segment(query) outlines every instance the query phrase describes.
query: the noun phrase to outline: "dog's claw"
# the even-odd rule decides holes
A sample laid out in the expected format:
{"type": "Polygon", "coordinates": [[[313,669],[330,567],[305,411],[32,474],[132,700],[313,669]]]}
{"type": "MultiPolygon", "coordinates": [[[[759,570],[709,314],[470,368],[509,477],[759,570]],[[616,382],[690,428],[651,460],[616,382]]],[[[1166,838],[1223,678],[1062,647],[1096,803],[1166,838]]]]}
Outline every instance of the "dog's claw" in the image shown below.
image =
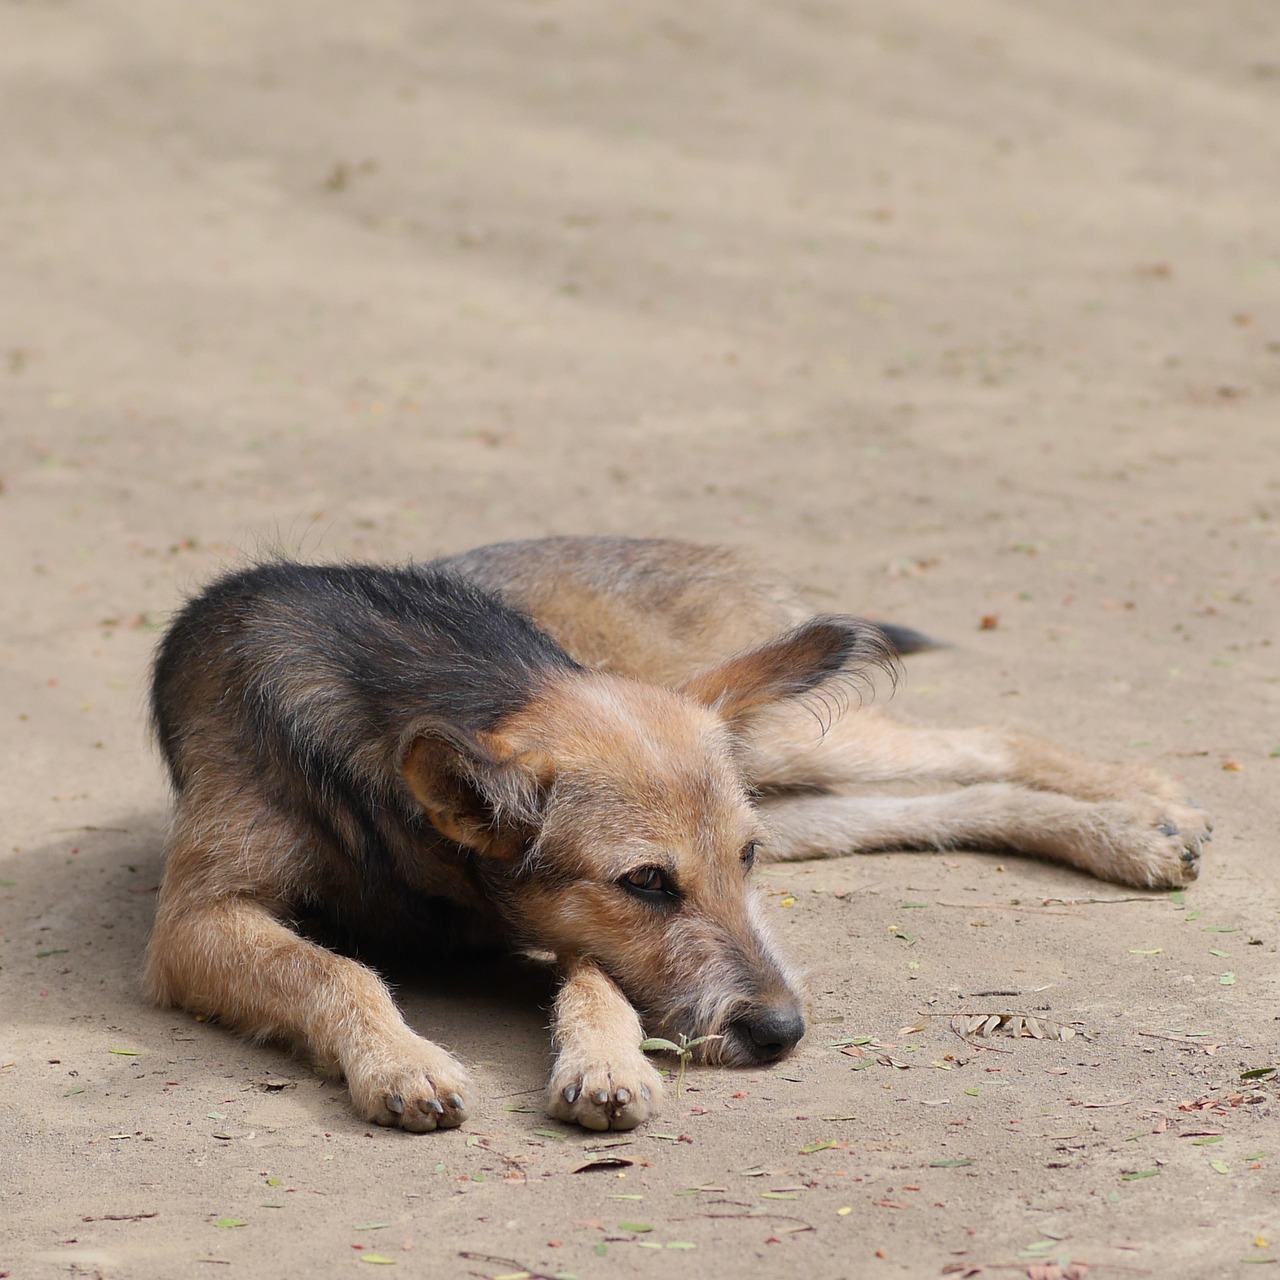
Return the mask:
{"type": "Polygon", "coordinates": [[[640,1093],[642,1098],[646,1103],[650,1102],[652,1097],[650,1089],[646,1086],[641,1086],[640,1093]]]}
{"type": "Polygon", "coordinates": [[[462,1097],[455,1092],[451,1092],[448,1096],[449,1106],[455,1110],[460,1110],[464,1108],[465,1103],[462,1097]]]}
{"type": "Polygon", "coordinates": [[[598,1090],[593,1096],[593,1101],[598,1105],[605,1105],[609,1100],[609,1094],[607,1090],[598,1090]]]}
{"type": "Polygon", "coordinates": [[[615,1094],[616,1101],[620,1104],[625,1105],[631,1101],[632,1095],[630,1091],[624,1088],[618,1088],[615,1094]]]}
{"type": "Polygon", "coordinates": [[[404,1101],[402,1095],[396,1094],[389,1098],[386,1103],[387,1109],[395,1115],[402,1115],[404,1111],[404,1101]]]}
{"type": "Polygon", "coordinates": [[[570,1084],[563,1089],[562,1095],[567,1103],[571,1105],[576,1101],[580,1090],[576,1084],[570,1084]]]}
{"type": "Polygon", "coordinates": [[[1160,823],[1157,828],[1164,836],[1171,837],[1178,835],[1180,831],[1179,827],[1170,821],[1167,820],[1160,823]]]}
{"type": "Polygon", "coordinates": [[[445,1109],[444,1105],[436,1098],[431,1098],[425,1104],[426,1107],[437,1115],[442,1115],[445,1109]]]}

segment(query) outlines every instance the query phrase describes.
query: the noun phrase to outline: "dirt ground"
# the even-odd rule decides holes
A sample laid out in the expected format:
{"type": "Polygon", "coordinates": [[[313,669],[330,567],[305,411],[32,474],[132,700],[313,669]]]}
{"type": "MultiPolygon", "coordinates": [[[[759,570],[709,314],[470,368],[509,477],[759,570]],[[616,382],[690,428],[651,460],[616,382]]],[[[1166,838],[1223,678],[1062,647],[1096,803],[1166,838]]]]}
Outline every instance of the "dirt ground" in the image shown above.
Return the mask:
{"type": "Polygon", "coordinates": [[[961,1275],[1223,1277],[1280,1262],[1280,1083],[1280,1056],[1276,802],[1280,770],[1280,241],[1277,231],[1280,28],[1273,0],[1118,5],[1097,0],[891,0],[614,5],[575,0],[318,3],[0,0],[0,712],[5,727],[0,862],[0,1276],[331,1277],[379,1263],[422,1276],[859,1277],[961,1275]],[[307,557],[397,560],[551,531],[671,535],[747,546],[808,586],[816,602],[919,626],[954,647],[915,658],[893,705],[914,722],[1012,724],[1111,759],[1155,761],[1212,809],[1218,827],[1200,881],[1184,894],[1140,894],[1016,857],[896,854],[763,870],[766,911],[811,988],[811,1032],[795,1056],[772,1071],[695,1071],[647,1129],[612,1138],[567,1131],[539,1115],[548,987],[533,971],[447,972],[401,989],[408,1016],[471,1063],[483,1098],[466,1129],[423,1138],[368,1128],[304,1063],[142,1002],[137,977],[157,880],[167,794],[142,714],[148,656],[170,610],[219,570],[280,547],[307,557]],[[961,1038],[947,1014],[1035,1012],[1079,1031],[1068,1041],[961,1038]],[[603,1154],[631,1164],[578,1172],[603,1154]]]}

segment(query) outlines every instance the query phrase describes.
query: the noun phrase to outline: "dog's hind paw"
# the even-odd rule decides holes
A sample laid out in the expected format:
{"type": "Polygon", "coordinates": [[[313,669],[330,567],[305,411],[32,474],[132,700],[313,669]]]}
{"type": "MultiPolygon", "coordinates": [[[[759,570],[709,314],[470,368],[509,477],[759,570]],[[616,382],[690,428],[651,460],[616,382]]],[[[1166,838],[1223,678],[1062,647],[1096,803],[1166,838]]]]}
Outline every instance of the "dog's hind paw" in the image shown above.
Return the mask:
{"type": "Polygon", "coordinates": [[[1101,807],[1109,819],[1102,826],[1108,838],[1095,873],[1109,880],[1151,888],[1176,888],[1194,881],[1199,873],[1202,847],[1212,840],[1212,823],[1202,809],[1158,799],[1143,799],[1130,805],[1114,804],[1101,807]]]}
{"type": "Polygon", "coordinates": [[[467,1119],[473,1098],[472,1086],[464,1068],[446,1050],[418,1036],[376,1052],[368,1053],[347,1069],[346,1075],[354,1110],[366,1121],[419,1133],[459,1126],[467,1119]]]}
{"type": "Polygon", "coordinates": [[[662,1100],[662,1077],[644,1057],[637,1054],[635,1058],[624,1063],[593,1062],[584,1064],[557,1060],[548,1088],[546,1109],[553,1118],[592,1130],[626,1130],[636,1127],[658,1111],[662,1100]]]}

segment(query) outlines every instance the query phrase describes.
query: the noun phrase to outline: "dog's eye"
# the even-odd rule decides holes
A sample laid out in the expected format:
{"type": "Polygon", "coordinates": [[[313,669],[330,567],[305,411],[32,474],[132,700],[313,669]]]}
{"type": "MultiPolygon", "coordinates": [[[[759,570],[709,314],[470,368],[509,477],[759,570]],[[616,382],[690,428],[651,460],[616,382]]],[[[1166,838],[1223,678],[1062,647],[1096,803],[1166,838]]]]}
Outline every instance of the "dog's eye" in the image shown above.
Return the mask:
{"type": "Polygon", "coordinates": [[[626,890],[649,901],[662,901],[674,898],[676,894],[674,886],[668,875],[659,867],[650,865],[638,868],[625,875],[617,882],[626,890]]]}
{"type": "Polygon", "coordinates": [[[743,848],[740,855],[740,859],[744,867],[749,870],[753,867],[759,847],[759,842],[755,841],[750,841],[743,848]]]}

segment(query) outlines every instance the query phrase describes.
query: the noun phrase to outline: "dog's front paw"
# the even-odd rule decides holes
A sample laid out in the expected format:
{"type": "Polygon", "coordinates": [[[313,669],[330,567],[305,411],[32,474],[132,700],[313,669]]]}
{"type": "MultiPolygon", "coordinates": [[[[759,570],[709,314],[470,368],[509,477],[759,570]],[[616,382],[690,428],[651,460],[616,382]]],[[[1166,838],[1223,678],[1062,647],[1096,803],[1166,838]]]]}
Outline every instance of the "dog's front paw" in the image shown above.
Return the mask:
{"type": "Polygon", "coordinates": [[[464,1068],[447,1051],[421,1037],[413,1036],[365,1053],[345,1071],[354,1110],[366,1121],[419,1133],[460,1126],[467,1118],[473,1101],[473,1087],[464,1068]]]}
{"type": "Polygon", "coordinates": [[[622,1061],[567,1062],[563,1057],[557,1061],[548,1087],[547,1112],[556,1119],[592,1130],[626,1130],[636,1127],[658,1111],[662,1100],[662,1080],[656,1069],[638,1052],[622,1061]]]}

